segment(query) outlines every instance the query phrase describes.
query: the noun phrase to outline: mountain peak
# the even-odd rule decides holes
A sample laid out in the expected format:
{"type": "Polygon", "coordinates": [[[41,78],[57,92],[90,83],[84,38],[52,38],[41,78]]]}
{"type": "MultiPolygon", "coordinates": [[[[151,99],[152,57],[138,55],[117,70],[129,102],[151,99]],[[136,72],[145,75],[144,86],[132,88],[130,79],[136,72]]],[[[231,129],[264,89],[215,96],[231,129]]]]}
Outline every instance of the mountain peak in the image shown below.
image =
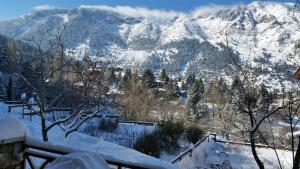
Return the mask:
{"type": "MultiPolygon", "coordinates": [[[[229,6],[212,6],[195,10],[193,13],[183,13],[172,11],[152,10],[138,7],[134,8],[123,6],[112,7],[108,6],[83,6],[73,9],[58,9],[50,7],[41,7],[35,10],[32,14],[6,21],[0,21],[0,33],[21,40],[36,33],[49,31],[55,32],[61,25],[65,24],[64,41],[69,50],[80,50],[83,45],[93,51],[100,51],[111,52],[116,58],[116,65],[128,67],[138,64],[139,66],[152,64],[153,69],[168,68],[170,73],[181,73],[188,70],[195,73],[199,73],[204,69],[224,69],[228,64],[229,56],[224,44],[228,44],[233,50],[235,55],[245,62],[250,62],[255,68],[270,66],[273,71],[275,65],[294,65],[294,60],[289,58],[295,57],[295,43],[300,41],[299,23],[296,18],[300,18],[300,11],[290,3],[266,2],[255,1],[247,5],[229,6]],[[216,67],[216,61],[221,65],[216,67]],[[194,66],[195,62],[200,66],[194,66]]],[[[51,38],[45,34],[44,38],[51,38]]]]}

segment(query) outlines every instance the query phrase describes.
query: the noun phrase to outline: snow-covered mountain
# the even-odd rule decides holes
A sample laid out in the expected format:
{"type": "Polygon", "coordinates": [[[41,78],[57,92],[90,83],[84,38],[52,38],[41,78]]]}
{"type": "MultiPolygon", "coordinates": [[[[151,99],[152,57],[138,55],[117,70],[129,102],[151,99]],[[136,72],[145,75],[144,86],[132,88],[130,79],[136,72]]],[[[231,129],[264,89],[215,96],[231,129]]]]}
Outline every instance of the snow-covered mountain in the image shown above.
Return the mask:
{"type": "Polygon", "coordinates": [[[54,32],[64,24],[66,28],[64,34],[64,40],[69,50],[78,54],[81,49],[88,49],[92,52],[103,52],[112,54],[115,58],[115,64],[125,67],[139,66],[152,68],[158,70],[163,67],[173,74],[200,73],[202,76],[224,72],[233,59],[243,62],[249,62],[257,73],[261,74],[261,79],[267,80],[272,78],[274,85],[278,85],[277,77],[289,78],[299,61],[300,35],[300,7],[292,3],[258,2],[253,2],[247,5],[243,5],[227,7],[213,6],[198,9],[190,13],[184,13],[169,11],[150,10],[143,8],[96,6],[81,6],[75,9],[39,8],[26,15],[8,20],[0,21],[0,33],[13,38],[23,40],[29,37],[34,33],[42,32],[45,38],[51,38],[45,31],[54,32]],[[226,47],[227,41],[234,52],[230,55],[226,47]]]}

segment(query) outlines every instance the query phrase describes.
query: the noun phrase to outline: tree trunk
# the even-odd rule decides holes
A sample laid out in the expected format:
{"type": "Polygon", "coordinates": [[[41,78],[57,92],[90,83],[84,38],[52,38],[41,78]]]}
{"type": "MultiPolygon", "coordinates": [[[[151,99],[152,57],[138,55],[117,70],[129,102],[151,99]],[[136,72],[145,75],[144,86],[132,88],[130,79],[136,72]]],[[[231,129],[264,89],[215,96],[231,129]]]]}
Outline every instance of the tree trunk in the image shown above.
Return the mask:
{"type": "Polygon", "coordinates": [[[292,134],[291,135],[292,139],[291,137],[292,141],[291,139],[292,146],[291,144],[292,147],[292,151],[293,163],[294,165],[295,155],[295,143],[294,138],[295,140],[294,135],[293,120],[291,113],[289,119],[290,125],[290,129],[292,134]]]}
{"type": "Polygon", "coordinates": [[[44,112],[44,108],[42,108],[41,113],[41,121],[42,133],[43,141],[47,142],[48,140],[47,131],[46,124],[46,120],[44,112]]]}
{"type": "Polygon", "coordinates": [[[259,158],[256,151],[255,140],[255,138],[254,133],[250,133],[250,140],[252,153],[256,162],[258,165],[260,169],[264,169],[264,165],[260,159],[259,158]]]}
{"type": "MultiPolygon", "coordinates": [[[[250,140],[252,153],[254,157],[254,158],[260,169],[264,169],[264,165],[262,161],[259,158],[256,151],[255,138],[255,133],[251,131],[250,132],[250,140]]],[[[253,128],[255,124],[253,115],[250,111],[249,115],[251,123],[251,128],[253,128]]]]}
{"type": "Polygon", "coordinates": [[[296,154],[294,159],[293,168],[294,169],[299,169],[300,167],[300,137],[298,137],[298,142],[299,140],[297,149],[296,154]]]}

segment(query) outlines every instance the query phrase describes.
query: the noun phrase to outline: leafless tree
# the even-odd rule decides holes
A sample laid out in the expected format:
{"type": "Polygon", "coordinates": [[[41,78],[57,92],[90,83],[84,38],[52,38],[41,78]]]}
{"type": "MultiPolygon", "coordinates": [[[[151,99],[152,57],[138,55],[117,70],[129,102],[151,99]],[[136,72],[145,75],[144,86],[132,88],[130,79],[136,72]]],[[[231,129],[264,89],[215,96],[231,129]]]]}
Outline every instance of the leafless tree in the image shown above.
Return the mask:
{"type": "MultiPolygon", "coordinates": [[[[37,33],[26,39],[29,44],[35,48],[35,55],[34,60],[31,65],[32,67],[32,72],[37,78],[33,79],[29,79],[24,76],[20,74],[15,74],[19,77],[29,86],[35,95],[38,104],[39,110],[39,114],[41,118],[41,124],[43,139],[44,141],[48,141],[46,126],[46,106],[51,107],[59,101],[67,90],[66,88],[61,88],[60,94],[58,94],[54,99],[53,97],[51,105],[47,105],[46,95],[47,93],[46,89],[49,83],[54,77],[55,73],[60,72],[63,70],[67,63],[64,60],[64,48],[63,43],[62,36],[64,32],[64,25],[63,28],[57,31],[57,35],[56,33],[54,38],[47,39],[45,35],[54,36],[54,34],[52,34],[48,31],[43,31],[41,28],[37,33]],[[59,56],[60,60],[59,66],[53,67],[55,60],[53,54],[59,56]],[[56,50],[53,53],[53,49],[58,49],[59,49],[59,52],[56,50]]],[[[62,77],[59,81],[63,81],[62,77]]],[[[63,76],[62,72],[60,76],[63,76]]]]}
{"type": "MultiPolygon", "coordinates": [[[[256,147],[257,135],[263,136],[262,135],[260,128],[263,124],[270,123],[270,118],[275,115],[279,115],[281,111],[286,109],[300,100],[298,99],[291,100],[287,103],[284,103],[280,105],[276,104],[268,103],[259,103],[261,102],[260,98],[262,97],[261,93],[257,91],[258,83],[257,77],[251,68],[251,65],[247,64],[248,63],[243,64],[239,63],[232,59],[232,63],[231,72],[233,72],[233,77],[238,77],[235,88],[227,88],[227,93],[231,99],[231,104],[235,106],[236,110],[242,114],[247,115],[249,124],[247,131],[243,131],[249,133],[249,139],[253,156],[260,169],[264,169],[264,165],[257,153],[256,147]]],[[[265,138],[261,137],[268,146],[273,149],[277,157],[278,162],[280,167],[282,167],[280,160],[277,153],[274,137],[272,137],[271,141],[272,143],[267,142],[265,138]]],[[[300,154],[296,153],[294,160],[293,167],[297,169],[299,165],[299,161],[297,158],[300,154]]],[[[226,41],[229,55],[233,56],[228,44],[228,38],[226,38],[226,41]]],[[[269,129],[272,130],[272,125],[269,125],[269,129]]],[[[299,148],[297,151],[300,152],[299,148]]]]}
{"type": "Polygon", "coordinates": [[[103,108],[103,97],[105,94],[106,85],[104,79],[104,74],[110,62],[110,57],[103,54],[98,54],[90,55],[89,51],[84,51],[84,57],[85,61],[79,62],[72,61],[72,56],[66,56],[66,46],[63,39],[63,34],[65,30],[65,26],[63,26],[55,31],[44,31],[40,30],[37,34],[35,34],[26,40],[35,48],[35,59],[32,63],[33,71],[37,78],[33,79],[29,79],[21,74],[16,73],[16,76],[22,79],[33,92],[35,96],[39,109],[38,113],[41,118],[41,124],[43,140],[48,142],[48,131],[56,125],[67,122],[73,125],[67,127],[66,136],[79,128],[79,126],[89,119],[94,117],[100,113],[103,108]],[[65,96],[71,92],[77,94],[78,99],[83,103],[76,107],[74,111],[67,118],[58,120],[49,126],[47,128],[46,119],[46,115],[47,109],[52,107],[62,100],[65,96]],[[49,84],[57,85],[59,89],[53,98],[49,101],[47,100],[47,96],[50,92],[46,90],[49,84]],[[71,79],[67,78],[70,74],[73,75],[71,79]],[[98,111],[93,109],[98,106],[98,111]]]}

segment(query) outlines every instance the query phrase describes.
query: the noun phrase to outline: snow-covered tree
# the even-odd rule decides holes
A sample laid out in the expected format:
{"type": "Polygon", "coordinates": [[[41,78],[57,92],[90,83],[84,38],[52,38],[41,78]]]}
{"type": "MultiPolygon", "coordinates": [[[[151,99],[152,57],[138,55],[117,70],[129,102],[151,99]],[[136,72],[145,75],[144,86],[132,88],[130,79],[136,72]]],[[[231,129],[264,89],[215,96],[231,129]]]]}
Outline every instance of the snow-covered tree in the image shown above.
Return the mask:
{"type": "Polygon", "coordinates": [[[195,80],[195,81],[191,87],[190,88],[188,94],[188,103],[187,103],[189,108],[193,114],[197,114],[196,105],[198,104],[204,93],[204,86],[202,80],[203,79],[198,79],[200,80],[195,80]]]}

